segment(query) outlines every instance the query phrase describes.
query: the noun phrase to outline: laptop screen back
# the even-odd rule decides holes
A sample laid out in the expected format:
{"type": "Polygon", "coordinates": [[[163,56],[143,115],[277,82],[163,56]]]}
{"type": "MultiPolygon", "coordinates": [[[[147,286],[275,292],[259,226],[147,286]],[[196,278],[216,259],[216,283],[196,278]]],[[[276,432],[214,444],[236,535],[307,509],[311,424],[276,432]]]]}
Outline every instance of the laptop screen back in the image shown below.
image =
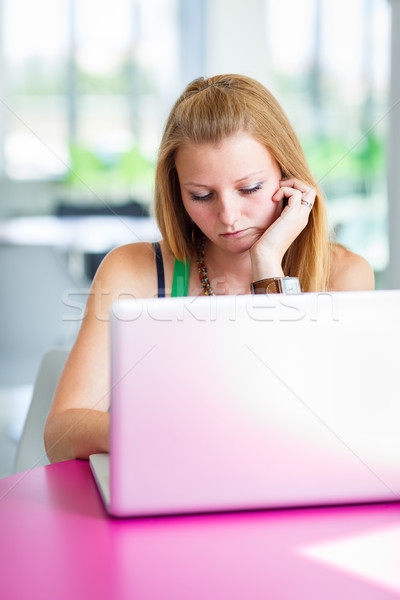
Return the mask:
{"type": "Polygon", "coordinates": [[[398,428],[400,413],[396,380],[400,343],[400,296],[398,292],[351,293],[183,298],[121,301],[113,305],[111,313],[112,343],[111,467],[111,513],[118,515],[142,515],[326,504],[399,499],[400,439],[398,428]]]}

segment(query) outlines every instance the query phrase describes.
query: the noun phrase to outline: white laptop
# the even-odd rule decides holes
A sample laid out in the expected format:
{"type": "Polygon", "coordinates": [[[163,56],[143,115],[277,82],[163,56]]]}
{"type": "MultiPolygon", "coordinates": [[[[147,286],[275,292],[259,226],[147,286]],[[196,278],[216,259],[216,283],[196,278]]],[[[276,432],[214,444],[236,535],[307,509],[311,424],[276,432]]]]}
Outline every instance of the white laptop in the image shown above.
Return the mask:
{"type": "Polygon", "coordinates": [[[400,325],[400,290],[291,295],[229,296],[119,301],[111,309],[111,412],[110,455],[94,455],[89,459],[108,511],[115,516],[143,516],[400,500],[400,395],[399,391],[400,325]]]}

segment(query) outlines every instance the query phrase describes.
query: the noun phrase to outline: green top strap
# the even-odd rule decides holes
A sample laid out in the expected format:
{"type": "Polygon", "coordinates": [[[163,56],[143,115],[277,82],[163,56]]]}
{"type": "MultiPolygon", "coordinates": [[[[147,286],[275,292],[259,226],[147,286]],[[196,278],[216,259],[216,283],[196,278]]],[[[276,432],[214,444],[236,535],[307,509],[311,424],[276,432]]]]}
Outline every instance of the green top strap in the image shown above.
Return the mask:
{"type": "Polygon", "coordinates": [[[176,259],[175,260],[172,288],[171,297],[188,296],[189,277],[190,267],[190,261],[183,262],[176,259]]]}

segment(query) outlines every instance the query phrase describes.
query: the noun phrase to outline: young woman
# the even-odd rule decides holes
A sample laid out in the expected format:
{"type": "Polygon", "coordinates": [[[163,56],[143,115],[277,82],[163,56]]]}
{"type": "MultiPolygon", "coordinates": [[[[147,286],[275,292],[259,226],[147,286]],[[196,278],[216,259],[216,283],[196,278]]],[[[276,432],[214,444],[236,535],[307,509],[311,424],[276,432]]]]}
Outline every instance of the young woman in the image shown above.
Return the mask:
{"type": "Polygon", "coordinates": [[[50,461],[58,461],[76,457],[87,458],[91,453],[108,451],[109,408],[109,309],[112,302],[124,296],[140,298],[177,295],[266,293],[278,291],[284,277],[298,278],[302,291],[345,290],[365,290],[374,288],[373,270],[365,260],[329,240],[323,196],[311,174],[299,142],[286,116],[273,96],[257,81],[239,75],[219,75],[206,80],[201,78],[191,83],[177,101],[169,116],[161,144],[156,172],[155,213],[162,236],[160,244],[135,243],[120,247],[109,253],[100,266],[94,279],[84,320],[63,372],[45,427],[45,445],[50,461]]]}

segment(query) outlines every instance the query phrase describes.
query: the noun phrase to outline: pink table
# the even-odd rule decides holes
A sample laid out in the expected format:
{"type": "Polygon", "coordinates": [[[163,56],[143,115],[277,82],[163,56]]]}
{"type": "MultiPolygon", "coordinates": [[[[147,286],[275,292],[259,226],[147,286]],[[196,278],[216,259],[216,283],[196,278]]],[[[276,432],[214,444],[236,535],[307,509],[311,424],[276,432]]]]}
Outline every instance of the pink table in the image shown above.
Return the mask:
{"type": "Polygon", "coordinates": [[[115,520],[107,517],[87,462],[75,460],[39,468],[0,480],[0,596],[9,600],[36,598],[53,600],[108,599],[166,599],[177,600],[215,599],[243,600],[301,598],[382,600],[400,597],[400,503],[339,508],[307,509],[146,519],[115,520]]]}

